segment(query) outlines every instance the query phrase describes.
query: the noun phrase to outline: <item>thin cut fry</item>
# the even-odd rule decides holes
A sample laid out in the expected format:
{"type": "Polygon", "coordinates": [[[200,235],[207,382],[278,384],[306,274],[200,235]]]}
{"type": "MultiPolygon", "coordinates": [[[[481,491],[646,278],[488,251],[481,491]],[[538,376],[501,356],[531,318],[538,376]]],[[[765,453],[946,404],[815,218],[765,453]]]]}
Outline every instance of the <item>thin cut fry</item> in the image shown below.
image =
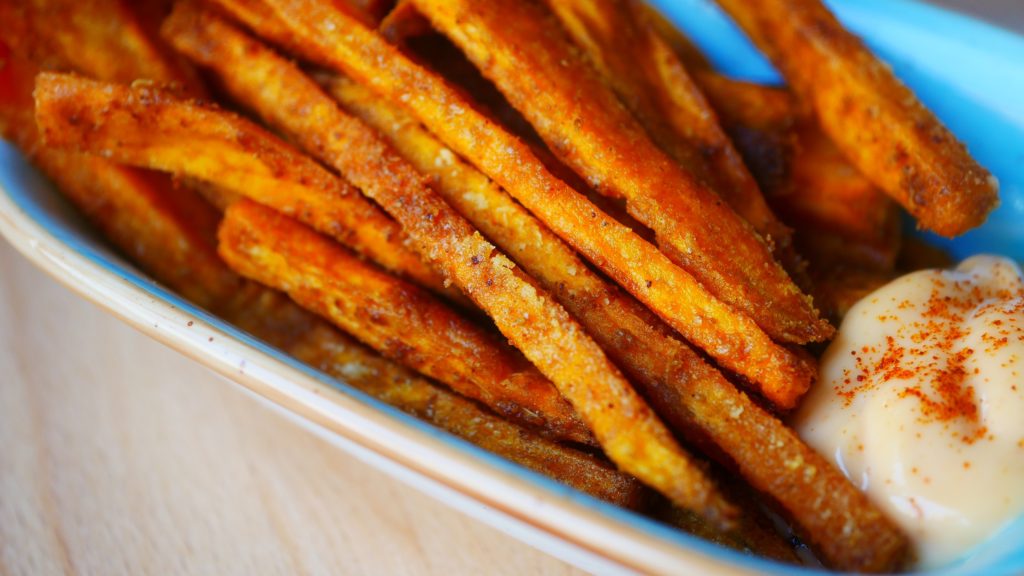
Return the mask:
{"type": "Polygon", "coordinates": [[[700,281],[713,295],[751,318],[774,339],[801,344],[830,337],[833,328],[818,316],[809,297],[803,294],[774,259],[766,244],[713,192],[656,147],[639,124],[601,82],[596,73],[578,55],[552,16],[536,3],[516,0],[493,0],[483,3],[470,0],[414,0],[415,4],[439,30],[453,40],[535,128],[555,154],[600,193],[625,199],[631,215],[655,231],[663,251],[700,281]]]}
{"type": "Polygon", "coordinates": [[[395,407],[446,430],[483,448],[598,498],[623,507],[635,509],[643,505],[648,491],[635,479],[617,471],[605,461],[566,446],[562,446],[482,410],[478,406],[423,379],[397,365],[373,354],[327,326],[320,324],[303,336],[302,340],[287,349],[297,358],[395,407]]]}
{"type": "Polygon", "coordinates": [[[719,0],[719,4],[729,12],[779,68],[798,97],[813,109],[823,129],[862,172],[915,216],[920,226],[946,236],[956,236],[982,223],[998,202],[998,181],[971,157],[962,143],[898,80],[888,67],[874,57],[861,41],[844,28],[820,0],[770,0],[754,3],[744,0],[719,0]]]}
{"type": "MultiPolygon", "coordinates": [[[[698,512],[718,527],[729,526],[736,512],[677,442],[598,346],[568,313],[530,280],[427,185],[424,177],[365,125],[340,110],[336,103],[294,65],[252,40],[235,49],[246,63],[244,72],[234,66],[223,68],[227,54],[210,63],[233,96],[258,112],[269,123],[292,137],[359,187],[391,214],[417,243],[421,253],[488,314],[499,328],[558,388],[585,421],[610,459],[624,470],[683,506],[698,512]]],[[[223,24],[214,37],[224,37],[229,26],[223,24]]]]}
{"type": "Polygon", "coordinates": [[[36,68],[23,60],[14,58],[0,41],[0,57],[6,61],[0,69],[0,131],[22,149],[47,173],[105,236],[150,275],[192,301],[304,361],[376,397],[490,451],[586,493],[618,505],[635,508],[644,500],[646,492],[636,480],[613,470],[606,462],[576,450],[548,441],[527,430],[506,421],[372,353],[279,294],[243,280],[230,271],[216,254],[215,238],[217,214],[188,190],[168,188],[168,179],[84,155],[71,154],[40,147],[35,133],[31,94],[36,68]]]}
{"type": "Polygon", "coordinates": [[[696,75],[702,88],[722,116],[724,124],[733,135],[749,164],[753,166],[770,202],[789,224],[798,229],[801,253],[818,264],[841,253],[843,261],[891,271],[899,248],[900,231],[897,205],[854,168],[806,112],[800,110],[791,94],[787,90],[732,80],[712,73],[703,72],[696,75]]]}
{"type": "Polygon", "coordinates": [[[462,394],[478,400],[499,413],[557,437],[591,444],[589,433],[559,394],[525,359],[424,292],[361,263],[341,247],[269,209],[261,209],[253,202],[240,202],[230,206],[220,230],[220,254],[235,271],[258,282],[285,291],[302,306],[330,319],[333,323],[382,354],[446,384],[462,394]]]}
{"type": "Polygon", "coordinates": [[[603,78],[661,148],[695,176],[711,186],[726,202],[773,246],[776,254],[790,249],[790,231],[775,217],[742,159],[718,123],[716,115],[692,79],[682,62],[657,32],[646,8],[634,0],[546,0],[547,4],[576,43],[584,50],[603,78]]]}
{"type": "MultiPolygon", "coordinates": [[[[797,395],[808,387],[815,370],[806,360],[771,341],[753,321],[720,302],[684,271],[672,263],[661,252],[553,176],[526,145],[473,108],[453,89],[432,73],[415,64],[376,34],[342,13],[311,0],[275,0],[274,7],[280,10],[280,18],[257,0],[215,0],[246,24],[275,38],[281,35],[304,57],[334,68],[365,84],[392,101],[402,103],[455,152],[468,159],[538,216],[547,226],[686,337],[726,367],[770,389],[783,390],[793,387],[797,395]]],[[[246,72],[253,68],[253,52],[245,52],[246,72]]],[[[221,73],[226,80],[238,76],[237,68],[221,73]]],[[[289,83],[286,96],[294,99],[295,87],[289,83]]]]}
{"type": "Polygon", "coordinates": [[[837,470],[798,439],[795,434],[745,396],[687,346],[671,337],[669,330],[639,304],[596,276],[562,242],[485,176],[454,155],[406,113],[374,96],[370,90],[343,77],[333,76],[327,82],[333,94],[348,107],[387,136],[412,163],[432,177],[436,189],[556,296],[581,322],[630,376],[657,412],[673,428],[699,443],[709,441],[725,454],[751,484],[776,500],[813,540],[816,546],[829,542],[829,557],[838,565],[847,565],[856,550],[875,545],[880,556],[899,552],[900,535],[837,470]],[[835,522],[852,505],[854,529],[848,531],[845,523],[835,522]]]}
{"type": "Polygon", "coordinates": [[[194,71],[173,57],[159,41],[148,35],[132,4],[124,0],[29,0],[20,6],[37,42],[45,46],[40,49],[52,55],[49,64],[66,70],[70,68],[100,79],[125,83],[140,79],[147,79],[165,82],[177,82],[192,95],[202,95],[204,91],[194,71]]]}
{"type": "Polygon", "coordinates": [[[424,35],[432,31],[430,24],[416,9],[414,5],[408,0],[399,0],[394,7],[382,21],[378,28],[383,35],[391,42],[395,44],[403,44],[407,38],[424,35]]]}
{"type": "Polygon", "coordinates": [[[133,89],[51,74],[42,74],[37,83],[37,120],[48,146],[91,153],[128,164],[197,178],[263,203],[294,216],[351,247],[387,269],[403,274],[441,293],[445,291],[441,278],[404,245],[405,237],[396,223],[349,185],[252,122],[209,105],[164,98],[164,92],[141,85],[133,89]],[[194,151],[201,146],[205,153],[200,155],[194,151]]]}
{"type": "Polygon", "coordinates": [[[102,159],[46,148],[42,144],[34,119],[32,93],[38,66],[31,58],[53,64],[62,64],[61,58],[48,47],[40,45],[42,39],[30,33],[22,14],[7,12],[12,7],[0,1],[0,15],[8,27],[0,47],[0,135],[14,143],[59,186],[64,195],[86,215],[126,256],[144,264],[158,281],[179,289],[182,295],[202,306],[212,309],[235,294],[239,287],[239,280],[223,267],[212,245],[217,219],[216,214],[191,191],[174,189],[170,180],[159,175],[115,164],[102,159]],[[182,220],[180,226],[172,226],[163,219],[148,217],[151,209],[182,220]],[[152,247],[136,240],[141,233],[157,240],[152,247]],[[189,245],[205,243],[210,248],[191,250],[189,245]]]}

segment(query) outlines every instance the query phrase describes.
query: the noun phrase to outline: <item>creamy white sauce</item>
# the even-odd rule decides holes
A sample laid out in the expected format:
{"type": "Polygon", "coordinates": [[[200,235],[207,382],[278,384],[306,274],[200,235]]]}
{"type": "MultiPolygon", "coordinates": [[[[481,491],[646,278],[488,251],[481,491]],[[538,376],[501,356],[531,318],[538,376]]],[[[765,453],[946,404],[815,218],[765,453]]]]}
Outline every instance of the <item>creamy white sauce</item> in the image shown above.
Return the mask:
{"type": "Polygon", "coordinates": [[[822,358],[819,383],[806,398],[794,422],[799,434],[814,448],[834,462],[909,534],[915,546],[919,568],[937,567],[958,558],[1024,512],[1024,275],[1013,261],[981,255],[965,261],[954,271],[921,271],[897,279],[857,303],[846,316],[835,339],[822,358]]]}

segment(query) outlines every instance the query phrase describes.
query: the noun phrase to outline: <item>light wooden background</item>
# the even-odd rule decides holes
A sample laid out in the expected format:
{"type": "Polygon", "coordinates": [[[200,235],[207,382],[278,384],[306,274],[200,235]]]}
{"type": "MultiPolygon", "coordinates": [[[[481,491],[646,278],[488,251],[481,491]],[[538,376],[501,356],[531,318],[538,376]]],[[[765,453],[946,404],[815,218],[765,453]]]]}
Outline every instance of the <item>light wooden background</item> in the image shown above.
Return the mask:
{"type": "MultiPolygon", "coordinates": [[[[211,373],[128,328],[54,283],[0,241],[0,575],[91,574],[569,574],[575,570],[396,482],[344,454],[211,373]]],[[[945,4],[984,15],[1006,26],[1024,30],[1024,0],[943,0],[945,4]]]]}

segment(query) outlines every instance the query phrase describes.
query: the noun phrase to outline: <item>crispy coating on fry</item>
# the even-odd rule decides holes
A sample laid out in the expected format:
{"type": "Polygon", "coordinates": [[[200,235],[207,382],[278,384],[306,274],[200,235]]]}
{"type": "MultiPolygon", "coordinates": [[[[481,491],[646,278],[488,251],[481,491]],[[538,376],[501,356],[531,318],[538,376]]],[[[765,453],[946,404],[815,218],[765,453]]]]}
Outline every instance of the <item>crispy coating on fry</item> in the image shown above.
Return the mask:
{"type": "Polygon", "coordinates": [[[480,234],[425,183],[425,179],[370,128],[342,111],[315,83],[286,60],[252,42],[245,52],[247,74],[237,74],[237,67],[217,70],[233,76],[226,84],[235,96],[259,112],[268,122],[300,141],[306,148],[342,173],[400,222],[424,254],[492,318],[499,329],[559,388],[590,428],[606,453],[619,467],[683,506],[699,512],[718,526],[728,526],[735,512],[607,357],[574,319],[480,234]]]}
{"type": "Polygon", "coordinates": [[[815,123],[798,109],[792,96],[785,90],[735,81],[710,73],[701,73],[697,77],[732,133],[749,164],[753,166],[769,199],[786,221],[796,229],[796,243],[809,262],[808,271],[816,304],[834,321],[841,319],[856,299],[891,279],[902,239],[898,208],[893,200],[879,190],[854,167],[815,123]]]}
{"type": "Polygon", "coordinates": [[[982,223],[998,202],[998,181],[971,157],[964,146],[860,40],[844,28],[820,0],[768,0],[754,4],[746,0],[718,0],[721,5],[772,60],[787,79],[795,94],[813,109],[823,129],[857,168],[916,217],[920,226],[946,236],[956,236],[982,223]]]}
{"type": "Polygon", "coordinates": [[[686,337],[726,367],[765,387],[795,399],[808,387],[815,371],[807,360],[772,342],[768,336],[749,318],[724,305],[661,252],[552,175],[525,144],[469,105],[459,94],[436,75],[415,64],[377,35],[343,14],[316,3],[274,3],[278,16],[256,0],[215,0],[258,32],[286,38],[287,45],[313,61],[338,69],[393,101],[402,103],[455,152],[467,158],[542,220],[546,225],[686,337]]]}
{"type": "Polygon", "coordinates": [[[634,479],[615,471],[606,462],[571,448],[558,445],[486,411],[360,346],[279,294],[238,278],[217,256],[214,238],[218,215],[187,189],[169,190],[165,178],[91,157],[42,148],[35,138],[31,93],[36,69],[23,61],[15,62],[0,41],[0,56],[5,62],[0,69],[0,124],[4,137],[12,139],[45,171],[111,242],[148,273],[187,298],[266,341],[380,399],[501,456],[596,497],[626,507],[637,507],[644,499],[645,489],[634,479]]]}
{"type": "Polygon", "coordinates": [[[193,95],[202,95],[204,91],[195,72],[177,58],[153,36],[147,33],[141,7],[122,0],[28,0],[20,5],[32,33],[39,45],[38,51],[49,55],[43,66],[77,71],[104,80],[128,83],[141,78],[166,82],[176,82],[193,95]]]}
{"type": "Polygon", "coordinates": [[[183,102],[158,89],[139,84],[132,88],[107,85],[68,76],[42,74],[37,81],[37,120],[48,146],[93,153],[127,164],[190,176],[246,196],[294,216],[351,247],[386,268],[405,275],[440,292],[444,291],[440,277],[404,245],[405,237],[396,223],[349,185],[252,122],[206,104],[183,102]],[[195,154],[196,146],[201,146],[205,154],[195,154]]]}
{"type": "Polygon", "coordinates": [[[864,177],[862,173],[852,166],[831,140],[814,123],[800,123],[795,132],[797,148],[790,167],[791,184],[785,197],[779,199],[780,213],[784,202],[787,221],[801,228],[799,243],[802,251],[809,259],[820,264],[837,258],[845,264],[892,271],[900,248],[901,230],[899,209],[896,203],[864,177]]]}
{"type": "MultiPolygon", "coordinates": [[[[118,165],[102,159],[43,147],[34,119],[32,93],[34,79],[39,70],[36,64],[28,59],[29,54],[51,64],[61,60],[47,48],[27,45],[40,39],[21,36],[25,29],[15,29],[4,39],[23,43],[16,52],[0,43],[0,134],[20,148],[28,158],[54,181],[64,194],[123,254],[147,267],[155,279],[178,290],[184,296],[204,307],[213,308],[233,295],[239,288],[239,280],[224,268],[212,247],[217,219],[216,214],[199,198],[189,190],[176,189],[170,180],[159,175],[118,165]],[[157,240],[152,247],[137,240],[142,233],[157,240]],[[211,248],[190,250],[191,243],[211,248]],[[182,237],[188,242],[177,242],[182,237]]],[[[13,25],[16,19],[5,20],[13,25]]]]}
{"type": "Polygon", "coordinates": [[[262,53],[252,46],[245,52],[251,70],[263,67],[276,71],[273,75],[256,74],[251,77],[265,79],[243,90],[237,82],[235,92],[270,122],[303,141],[307,148],[338,169],[393,215],[419,244],[422,252],[493,319],[501,331],[548,377],[585,420],[610,460],[679,504],[696,510],[718,526],[728,526],[734,511],[686,454],[591,337],[552,299],[515,268],[513,263],[473,229],[472,225],[427,187],[423,175],[401,158],[368,126],[341,112],[333,100],[290,63],[264,48],[262,53]],[[266,97],[266,76],[277,79],[288,98],[283,101],[266,97]],[[293,109],[303,109],[304,115],[281,113],[293,109]]]}
{"type": "Polygon", "coordinates": [[[413,0],[438,30],[450,37],[523,114],[560,159],[584,177],[595,190],[609,196],[625,198],[630,214],[655,231],[663,251],[700,281],[713,295],[751,318],[774,339],[795,343],[824,340],[834,329],[817,315],[809,298],[802,293],[772,256],[768,246],[715,193],[661,151],[586,63],[576,53],[552,15],[532,1],[494,0],[484,3],[467,0],[413,0]]]}
{"type": "Polygon", "coordinates": [[[789,248],[791,232],[775,217],[742,159],[720,126],[715,113],[691,78],[683,63],[658,33],[649,10],[635,0],[545,0],[577,45],[581,47],[604,80],[639,121],[657,144],[692,174],[709,185],[742,217],[772,245],[776,254],[789,248]]]}
{"type": "Polygon", "coordinates": [[[640,305],[589,270],[568,247],[485,176],[453,154],[405,112],[375,97],[369,89],[337,75],[326,81],[335,96],[357,115],[380,130],[413,164],[432,177],[436,189],[528,271],[571,311],[629,375],[658,413],[675,430],[698,442],[712,442],[752,485],[774,498],[808,534],[821,533],[819,540],[843,540],[852,545],[876,532],[883,546],[890,544],[885,539],[900,536],[837,470],[801,442],[795,434],[744,395],[686,345],[671,337],[671,331],[640,305]],[[845,535],[846,524],[829,524],[827,519],[840,517],[851,502],[858,508],[848,517],[857,527],[845,535]],[[764,442],[760,450],[741,448],[754,433],[764,442]],[[812,505],[807,498],[808,493],[818,498],[812,505]]]}
{"type": "Polygon", "coordinates": [[[319,325],[299,342],[289,347],[288,351],[299,359],[393,406],[446,430],[483,448],[598,498],[628,508],[638,508],[646,499],[646,490],[634,479],[617,471],[605,461],[550,441],[482,410],[474,404],[433,384],[397,365],[373,354],[327,326],[319,325]]]}
{"type": "Polygon", "coordinates": [[[524,358],[472,323],[419,289],[365,265],[340,246],[276,212],[247,201],[229,206],[219,232],[221,256],[235,271],[258,282],[287,292],[299,304],[330,319],[333,323],[382,354],[447,384],[462,394],[478,400],[503,415],[565,439],[590,443],[590,434],[555,389],[524,358]]]}
{"type": "Polygon", "coordinates": [[[869,181],[846,158],[786,90],[733,80],[705,71],[696,77],[736,140],[747,162],[753,166],[770,202],[788,224],[797,229],[801,252],[816,264],[839,256],[845,263],[890,270],[900,247],[899,215],[897,205],[869,181]]]}
{"type": "Polygon", "coordinates": [[[389,41],[395,44],[403,44],[407,38],[421,36],[433,32],[430,24],[416,9],[414,5],[408,0],[399,0],[394,7],[381,22],[378,29],[389,41]]]}

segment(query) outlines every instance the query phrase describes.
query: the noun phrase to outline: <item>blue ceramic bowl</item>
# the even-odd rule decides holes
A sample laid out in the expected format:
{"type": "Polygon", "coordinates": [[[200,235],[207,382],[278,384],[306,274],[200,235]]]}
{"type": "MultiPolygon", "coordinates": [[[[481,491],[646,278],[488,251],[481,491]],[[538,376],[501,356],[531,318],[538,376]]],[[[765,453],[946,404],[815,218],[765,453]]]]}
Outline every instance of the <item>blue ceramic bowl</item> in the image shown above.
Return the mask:
{"type": "MultiPolygon", "coordinates": [[[[929,238],[961,257],[981,252],[993,252],[1024,260],[1024,131],[1024,38],[955,14],[904,0],[852,0],[829,2],[842,20],[874,48],[962,140],[966,141],[974,155],[1001,180],[1002,204],[983,227],[955,240],[929,238]]],[[[55,190],[41,179],[12,147],[0,141],[0,193],[6,192],[14,206],[70,250],[99,265],[104,271],[124,279],[155,300],[169,304],[273,358],[286,362],[361,404],[385,414],[395,422],[417,430],[483,462],[502,473],[515,476],[557,498],[581,504],[634,530],[733,568],[752,573],[781,575],[814,574],[816,570],[782,565],[744,555],[667,528],[635,514],[604,504],[485,452],[379,402],[337,380],[333,380],[268,347],[156,285],[118,257],[87,229],[55,190]]],[[[777,74],[718,10],[704,0],[651,0],[696,42],[722,71],[735,77],[766,82],[778,82],[777,74]]],[[[1024,519],[1019,520],[956,563],[928,574],[1024,574],[1024,519]]]]}

